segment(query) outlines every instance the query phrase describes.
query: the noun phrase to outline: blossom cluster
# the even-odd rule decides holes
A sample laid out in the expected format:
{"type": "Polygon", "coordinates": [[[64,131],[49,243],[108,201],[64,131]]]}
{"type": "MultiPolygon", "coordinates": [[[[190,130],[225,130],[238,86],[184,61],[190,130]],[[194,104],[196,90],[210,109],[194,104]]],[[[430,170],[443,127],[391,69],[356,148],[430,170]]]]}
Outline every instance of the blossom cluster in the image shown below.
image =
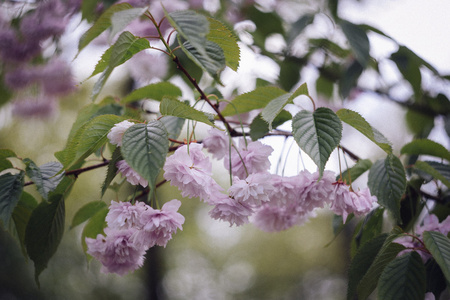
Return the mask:
{"type": "Polygon", "coordinates": [[[86,243],[88,248],[87,253],[91,255],[102,263],[102,267],[101,271],[105,273],[116,273],[120,275],[124,275],[131,271],[135,270],[143,265],[146,251],[150,248],[156,245],[165,247],[172,236],[178,229],[182,230],[185,219],[181,214],[177,212],[182,203],[178,200],[174,199],[164,204],[160,210],[154,209],[145,203],[136,201],[134,205],[128,202],[118,202],[112,201],[106,218],[107,226],[104,230],[105,235],[98,234],[96,238],[86,238],[86,243]]]}

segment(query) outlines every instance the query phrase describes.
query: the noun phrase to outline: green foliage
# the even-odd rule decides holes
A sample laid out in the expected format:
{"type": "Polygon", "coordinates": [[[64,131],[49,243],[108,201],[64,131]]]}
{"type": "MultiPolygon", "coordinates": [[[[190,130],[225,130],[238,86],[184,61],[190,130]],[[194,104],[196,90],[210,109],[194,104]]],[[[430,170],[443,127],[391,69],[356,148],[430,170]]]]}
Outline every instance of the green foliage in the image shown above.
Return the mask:
{"type": "MultiPolygon", "coordinates": [[[[87,250],[87,245],[85,239],[87,238],[91,238],[95,239],[96,238],[98,234],[104,234],[104,229],[107,225],[106,221],[105,220],[106,216],[109,211],[109,210],[106,206],[98,211],[90,218],[88,222],[83,229],[81,237],[81,242],[84,252],[88,251],[87,250]]],[[[88,255],[87,256],[87,260],[89,261],[92,257],[88,255]]]]}
{"type": "Polygon", "coordinates": [[[174,99],[168,98],[164,98],[161,102],[160,107],[160,111],[161,115],[166,116],[174,116],[180,118],[198,121],[209,125],[214,126],[215,125],[211,122],[211,118],[205,113],[198,110],[183,102],[174,99]]]}
{"type": "MultiPolygon", "coordinates": [[[[449,188],[450,188],[450,180],[445,175],[440,173],[439,170],[438,170],[428,163],[426,162],[420,161],[416,161],[414,168],[418,170],[426,172],[434,178],[441,181],[441,182],[449,188]]],[[[446,167],[447,171],[450,169],[446,167]]],[[[445,166],[447,165],[443,165],[441,166],[445,166]]]]}
{"type": "Polygon", "coordinates": [[[12,150],[6,149],[0,149],[0,171],[2,171],[9,168],[11,168],[13,167],[12,163],[6,158],[15,157],[16,157],[16,155],[12,150]]]}
{"type": "Polygon", "coordinates": [[[26,173],[36,185],[38,191],[43,198],[47,200],[50,192],[56,189],[56,188],[63,178],[64,176],[64,172],[60,173],[63,167],[61,163],[55,162],[50,162],[43,165],[39,167],[32,161],[27,158],[23,160],[26,165],[26,173]]]}
{"type": "Polygon", "coordinates": [[[450,242],[448,238],[439,232],[433,231],[427,231],[423,233],[423,241],[425,245],[437,263],[440,267],[448,283],[450,282],[450,242]]]}
{"type": "Polygon", "coordinates": [[[38,205],[37,201],[35,200],[33,196],[25,192],[22,192],[21,196],[12,214],[12,217],[14,225],[14,230],[17,234],[17,235],[22,252],[25,257],[27,257],[25,242],[25,238],[26,230],[30,217],[33,211],[38,205]]]}
{"type": "Polygon", "coordinates": [[[106,191],[115,177],[118,171],[118,169],[116,165],[120,160],[123,160],[120,149],[118,146],[114,151],[112,155],[112,157],[108,164],[107,174],[104,182],[102,186],[101,196],[103,197],[106,191]]]}
{"type": "MultiPolygon", "coordinates": [[[[254,118],[250,126],[250,136],[254,141],[259,139],[267,135],[267,134],[270,130],[268,124],[262,117],[260,113],[258,116],[254,118]]],[[[288,112],[284,110],[282,110],[274,119],[271,126],[275,128],[287,121],[292,119],[292,115],[288,112]]]]}
{"type": "Polygon", "coordinates": [[[145,99],[150,99],[160,101],[165,97],[170,97],[177,98],[182,96],[182,92],[181,92],[180,88],[168,82],[160,82],[156,83],[150,84],[135,90],[130,93],[121,100],[121,104],[126,104],[132,102],[145,99]]]}
{"type": "Polygon", "coordinates": [[[236,72],[239,66],[240,56],[240,50],[236,40],[236,38],[232,31],[227,28],[224,24],[217,20],[212,18],[208,18],[209,24],[209,32],[206,37],[209,41],[213,42],[219,46],[222,50],[225,58],[226,65],[236,72]]]}
{"type": "Polygon", "coordinates": [[[357,179],[360,176],[370,169],[372,165],[371,161],[367,159],[359,159],[356,164],[350,168],[344,171],[342,174],[337,177],[337,180],[340,179],[345,182],[350,183],[357,179]]]}
{"type": "Polygon", "coordinates": [[[33,211],[29,219],[25,235],[25,243],[28,255],[35,265],[35,281],[39,284],[38,276],[46,268],[49,261],[56,251],[64,233],[65,217],[65,205],[63,195],[53,195],[48,202],[44,201],[39,204],[33,211]]]}
{"type": "Polygon", "coordinates": [[[341,139],[342,131],[342,124],[339,119],[333,111],[327,108],[321,107],[312,112],[304,110],[294,116],[292,122],[293,136],[300,148],[308,154],[317,166],[319,170],[321,176],[325,168],[325,165],[334,149],[338,146],[341,139]]]}
{"type": "Polygon", "coordinates": [[[72,222],[70,228],[71,229],[77,226],[90,219],[95,215],[101,210],[103,210],[108,207],[107,206],[105,202],[101,201],[94,201],[86,204],[80,208],[74,216],[72,220],[72,222]]]}
{"type": "Polygon", "coordinates": [[[370,52],[370,45],[369,40],[365,31],[357,25],[354,24],[348,21],[343,20],[339,23],[345,35],[356,58],[360,65],[364,67],[368,64],[370,57],[369,50],[370,52]]]}
{"type": "Polygon", "coordinates": [[[140,17],[147,11],[147,7],[143,7],[145,8],[133,8],[125,10],[121,10],[113,13],[111,17],[111,30],[109,36],[109,40],[113,39],[115,35],[124,30],[129,23],[134,20],[139,18],[140,17]]]}
{"type": "Polygon", "coordinates": [[[394,155],[390,154],[383,160],[379,160],[373,164],[369,172],[368,185],[372,194],[378,197],[378,203],[387,208],[393,215],[397,222],[401,224],[402,222],[400,215],[400,201],[406,189],[406,177],[405,170],[400,160],[394,155]]]}
{"type": "Polygon", "coordinates": [[[428,155],[437,157],[445,159],[450,162],[450,151],[440,144],[436,142],[426,139],[417,139],[403,146],[401,150],[401,154],[416,155],[428,155]]]}
{"type": "Polygon", "coordinates": [[[359,222],[355,229],[351,245],[351,256],[353,257],[362,246],[367,242],[377,237],[382,233],[383,219],[384,209],[378,208],[373,210],[359,222]]]}
{"type": "Polygon", "coordinates": [[[11,216],[20,198],[23,189],[24,181],[24,172],[20,172],[16,174],[7,173],[0,175],[0,220],[2,221],[4,228],[8,228],[11,216]]]}

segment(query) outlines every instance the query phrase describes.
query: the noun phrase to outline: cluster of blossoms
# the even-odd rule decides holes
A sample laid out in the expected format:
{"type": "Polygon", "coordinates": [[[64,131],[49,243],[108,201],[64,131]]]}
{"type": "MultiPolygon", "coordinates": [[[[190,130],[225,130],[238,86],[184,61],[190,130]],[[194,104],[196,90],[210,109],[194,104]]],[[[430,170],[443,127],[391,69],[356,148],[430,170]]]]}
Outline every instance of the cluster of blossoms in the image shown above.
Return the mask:
{"type": "Polygon", "coordinates": [[[424,263],[431,257],[430,253],[426,250],[424,245],[422,236],[425,231],[436,231],[442,233],[445,237],[450,231],[450,215],[444,220],[440,223],[436,215],[430,214],[425,217],[422,225],[416,226],[414,232],[415,236],[406,236],[396,239],[395,242],[400,244],[408,248],[399,253],[399,256],[407,252],[415,251],[421,256],[424,263]]]}
{"type": "Polygon", "coordinates": [[[128,202],[112,202],[106,217],[107,226],[104,230],[106,236],[99,234],[96,239],[86,238],[86,243],[88,247],[87,252],[102,263],[102,272],[107,273],[116,273],[120,275],[124,275],[131,271],[135,270],[143,265],[145,252],[151,247],[156,245],[165,247],[172,236],[178,229],[182,230],[185,219],[181,214],[177,212],[181,205],[180,201],[174,199],[164,204],[160,210],[154,209],[142,202],[137,202],[133,205],[128,202]]]}

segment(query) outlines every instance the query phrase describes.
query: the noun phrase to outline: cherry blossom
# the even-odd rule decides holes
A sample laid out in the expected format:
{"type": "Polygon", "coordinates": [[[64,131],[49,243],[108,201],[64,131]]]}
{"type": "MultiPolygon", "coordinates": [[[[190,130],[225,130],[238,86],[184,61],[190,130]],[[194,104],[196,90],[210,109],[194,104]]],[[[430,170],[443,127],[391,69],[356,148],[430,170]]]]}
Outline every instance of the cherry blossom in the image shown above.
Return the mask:
{"type": "Polygon", "coordinates": [[[274,190],[274,188],[270,181],[271,175],[267,173],[255,173],[250,175],[244,180],[242,180],[237,177],[234,177],[232,186],[228,190],[229,196],[240,202],[244,202],[252,206],[259,206],[262,202],[266,202],[270,200],[269,196],[274,190]]]}
{"type": "Polygon", "coordinates": [[[107,223],[109,228],[119,229],[140,228],[140,221],[144,212],[152,208],[143,202],[136,201],[134,205],[129,202],[120,202],[112,201],[109,207],[109,211],[105,219],[107,223]]]}
{"type": "Polygon", "coordinates": [[[122,144],[122,139],[124,134],[126,130],[135,124],[126,120],[119,123],[115,124],[113,128],[110,131],[107,136],[111,144],[118,145],[116,146],[121,146],[122,144]]]}
{"type": "Polygon", "coordinates": [[[229,139],[225,132],[215,128],[211,127],[212,128],[208,131],[209,135],[203,139],[203,143],[204,147],[208,150],[208,152],[212,154],[215,159],[221,159],[225,157],[229,151],[229,139]]]}
{"type": "Polygon", "coordinates": [[[225,221],[229,222],[231,227],[234,223],[237,226],[239,226],[249,222],[248,217],[252,215],[253,211],[252,207],[247,204],[238,201],[224,194],[216,194],[213,202],[215,206],[209,213],[209,214],[213,219],[225,221]]]}
{"type": "Polygon", "coordinates": [[[121,160],[116,163],[116,167],[118,168],[118,172],[121,172],[123,176],[125,176],[128,182],[132,184],[132,185],[136,185],[140,184],[141,186],[146,187],[148,186],[148,181],[145,179],[138,173],[133,169],[129,165],[125,160],[121,160]]]}

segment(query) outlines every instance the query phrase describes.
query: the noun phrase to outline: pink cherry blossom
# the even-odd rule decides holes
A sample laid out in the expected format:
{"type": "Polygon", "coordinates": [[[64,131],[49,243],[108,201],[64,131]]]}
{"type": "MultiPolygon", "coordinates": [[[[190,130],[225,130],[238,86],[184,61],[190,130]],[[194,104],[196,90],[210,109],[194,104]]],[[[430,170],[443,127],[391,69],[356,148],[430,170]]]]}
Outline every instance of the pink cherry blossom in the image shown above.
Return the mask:
{"type": "Polygon", "coordinates": [[[367,213],[372,209],[374,204],[376,201],[376,197],[371,196],[369,189],[367,188],[357,192],[351,191],[349,186],[342,183],[336,183],[335,185],[334,194],[331,195],[332,201],[331,205],[331,209],[335,214],[344,216],[343,217],[344,224],[349,214],[354,213],[357,217],[367,213]]]}
{"type": "Polygon", "coordinates": [[[119,230],[108,228],[105,228],[106,237],[100,234],[98,235],[96,239],[86,238],[85,240],[88,247],[87,253],[91,255],[103,264],[101,271],[104,273],[116,273],[122,276],[130,272],[135,270],[143,265],[146,249],[141,245],[134,243],[131,237],[136,231],[136,229],[131,229],[119,230]]]}
{"type": "Polygon", "coordinates": [[[148,186],[148,182],[146,179],[142,178],[142,176],[129,166],[127,162],[125,160],[121,160],[116,163],[116,167],[118,168],[118,171],[122,173],[122,175],[126,177],[127,181],[133,185],[137,185],[139,184],[144,187],[148,186]]]}
{"type": "Polygon", "coordinates": [[[137,243],[141,243],[147,248],[157,245],[166,247],[168,242],[176,232],[178,229],[182,230],[182,224],[184,224],[185,220],[184,216],[177,212],[182,203],[178,200],[174,199],[164,204],[161,210],[150,208],[143,212],[140,219],[140,225],[143,229],[135,233],[134,239],[137,243]]]}
{"type": "Polygon", "coordinates": [[[266,202],[270,200],[269,195],[274,191],[274,187],[271,183],[271,175],[267,173],[255,173],[250,175],[244,180],[242,180],[237,177],[234,177],[232,186],[228,190],[229,196],[233,198],[239,202],[244,202],[252,206],[259,206],[262,202],[266,202]]]}
{"type": "Polygon", "coordinates": [[[332,193],[335,187],[331,184],[335,181],[335,174],[330,171],[324,171],[322,176],[319,181],[319,172],[311,173],[305,170],[298,175],[298,179],[301,183],[300,198],[300,205],[304,211],[310,212],[317,208],[323,208],[326,204],[330,202],[332,193]]]}
{"type": "Polygon", "coordinates": [[[247,204],[238,201],[229,197],[229,196],[222,194],[216,194],[213,202],[215,206],[209,213],[209,214],[213,219],[225,221],[229,222],[231,227],[234,223],[238,226],[245,224],[249,222],[248,217],[252,215],[253,209],[247,204]]]}
{"type": "Polygon", "coordinates": [[[229,139],[225,132],[215,128],[211,127],[211,128],[208,132],[210,135],[203,139],[203,143],[204,147],[208,150],[208,152],[212,154],[215,159],[221,159],[225,157],[229,152],[229,139]]]}
{"type": "Polygon", "coordinates": [[[140,230],[140,221],[144,212],[152,208],[143,202],[135,201],[137,202],[133,205],[129,202],[118,202],[112,201],[109,207],[109,211],[105,219],[107,223],[109,228],[118,229],[128,229],[133,227],[140,230]]]}
{"type": "Polygon", "coordinates": [[[118,145],[116,146],[121,146],[122,144],[122,139],[124,134],[126,130],[135,124],[126,120],[119,123],[115,124],[113,128],[110,131],[107,136],[111,144],[118,145]]]}
{"type": "Polygon", "coordinates": [[[183,197],[190,197],[188,198],[198,197],[202,200],[209,201],[210,196],[215,193],[219,192],[223,189],[212,179],[211,163],[202,151],[202,144],[191,143],[189,146],[189,153],[188,150],[188,146],[184,145],[176,150],[174,154],[166,159],[166,162],[164,168],[164,178],[169,181],[170,181],[171,185],[177,186],[183,197]]]}
{"type": "Polygon", "coordinates": [[[267,232],[277,232],[281,231],[286,230],[296,225],[301,225],[309,218],[310,214],[308,213],[298,213],[299,210],[294,205],[285,205],[279,206],[275,205],[265,204],[256,212],[254,218],[253,223],[260,229],[267,232]]]}

